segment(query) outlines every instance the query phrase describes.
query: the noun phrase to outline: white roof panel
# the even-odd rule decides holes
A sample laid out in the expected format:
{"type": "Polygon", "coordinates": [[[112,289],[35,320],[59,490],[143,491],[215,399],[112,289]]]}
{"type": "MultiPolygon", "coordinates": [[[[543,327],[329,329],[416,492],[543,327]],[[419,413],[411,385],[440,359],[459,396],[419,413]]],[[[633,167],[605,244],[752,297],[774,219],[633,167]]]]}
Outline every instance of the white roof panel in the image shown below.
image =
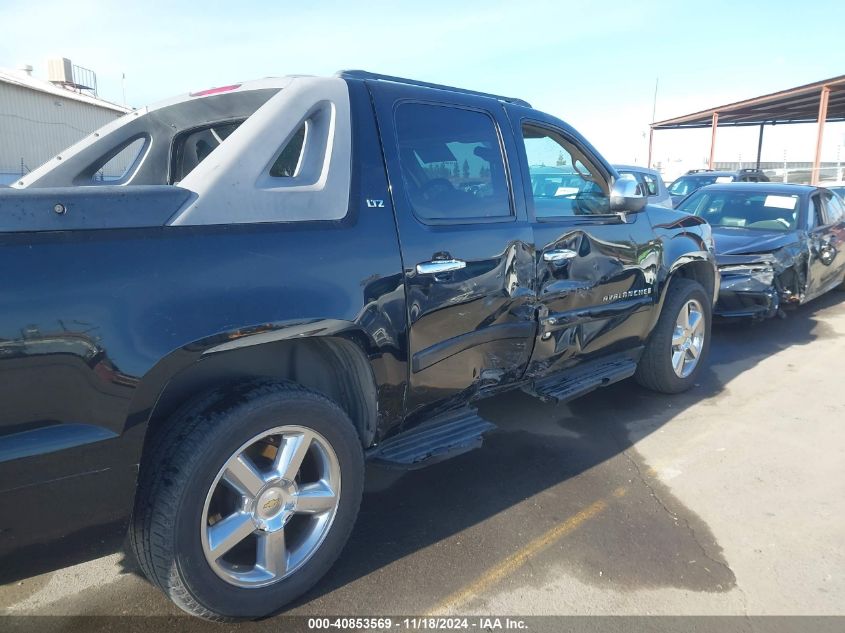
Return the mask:
{"type": "Polygon", "coordinates": [[[75,92],[55,85],[50,82],[27,75],[22,72],[0,68],[0,82],[11,84],[37,91],[103,108],[122,113],[132,112],[132,109],[92,96],[75,92]]]}

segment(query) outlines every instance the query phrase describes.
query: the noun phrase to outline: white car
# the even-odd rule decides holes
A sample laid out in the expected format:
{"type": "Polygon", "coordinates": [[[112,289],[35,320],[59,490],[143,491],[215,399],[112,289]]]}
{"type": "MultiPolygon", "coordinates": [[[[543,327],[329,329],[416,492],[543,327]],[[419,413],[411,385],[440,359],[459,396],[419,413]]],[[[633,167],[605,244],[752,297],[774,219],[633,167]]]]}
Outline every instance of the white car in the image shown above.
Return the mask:
{"type": "Polygon", "coordinates": [[[621,165],[613,165],[620,175],[631,175],[636,179],[642,188],[643,194],[647,196],[648,204],[652,204],[669,208],[673,208],[671,196],[659,172],[641,166],[621,165]]]}

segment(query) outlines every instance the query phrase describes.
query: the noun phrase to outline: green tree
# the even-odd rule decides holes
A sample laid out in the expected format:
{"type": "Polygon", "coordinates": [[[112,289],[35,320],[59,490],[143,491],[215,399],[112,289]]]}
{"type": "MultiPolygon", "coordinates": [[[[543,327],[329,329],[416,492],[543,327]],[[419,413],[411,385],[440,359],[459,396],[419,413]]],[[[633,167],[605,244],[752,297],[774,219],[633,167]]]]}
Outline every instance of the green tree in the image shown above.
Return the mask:
{"type": "Polygon", "coordinates": [[[470,175],[470,169],[469,164],[467,159],[465,159],[462,166],[463,176],[464,179],[468,179],[470,175]]]}
{"type": "Polygon", "coordinates": [[[565,156],[563,152],[561,151],[555,164],[559,167],[567,165],[567,161],[565,156]]]}

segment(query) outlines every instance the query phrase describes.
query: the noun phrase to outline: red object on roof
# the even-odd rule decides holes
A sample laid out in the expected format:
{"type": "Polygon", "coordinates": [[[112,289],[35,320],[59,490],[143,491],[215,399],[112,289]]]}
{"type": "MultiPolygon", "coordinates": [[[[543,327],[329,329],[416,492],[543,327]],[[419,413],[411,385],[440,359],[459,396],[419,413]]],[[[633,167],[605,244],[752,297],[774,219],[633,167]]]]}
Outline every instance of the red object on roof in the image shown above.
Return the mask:
{"type": "Polygon", "coordinates": [[[243,84],[233,84],[231,85],[223,86],[190,93],[190,97],[195,97],[212,95],[226,92],[234,90],[240,87],[243,84]]]}

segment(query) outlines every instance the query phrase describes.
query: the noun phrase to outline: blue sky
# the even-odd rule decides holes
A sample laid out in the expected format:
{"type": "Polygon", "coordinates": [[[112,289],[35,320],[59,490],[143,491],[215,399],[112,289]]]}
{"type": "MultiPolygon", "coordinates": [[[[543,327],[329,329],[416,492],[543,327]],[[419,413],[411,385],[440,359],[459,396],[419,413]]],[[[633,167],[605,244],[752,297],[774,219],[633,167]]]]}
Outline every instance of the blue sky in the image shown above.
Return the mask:
{"type": "MultiPolygon", "coordinates": [[[[135,106],[191,90],[264,76],[294,73],[329,74],[341,68],[360,68],[522,97],[574,125],[612,160],[645,162],[645,132],[651,118],[655,78],[660,77],[656,113],[660,119],[845,73],[845,4],[840,0],[745,2],[583,2],[441,2],[257,2],[250,0],[194,3],[164,2],[119,3],[87,0],[26,2],[0,0],[0,66],[34,65],[36,75],[45,77],[47,57],[60,55],[97,72],[101,97],[122,102],[120,76],[126,74],[126,101],[135,106]]],[[[763,159],[780,160],[787,149],[791,160],[811,160],[815,133],[806,126],[781,126],[767,133],[763,159]]],[[[688,155],[692,161],[708,154],[709,133],[661,132],[656,137],[655,150],[658,156],[688,155]]],[[[752,159],[756,151],[756,130],[721,130],[716,160],[752,159]]],[[[845,129],[841,124],[828,126],[824,157],[834,161],[838,145],[845,145],[845,129]]]]}

